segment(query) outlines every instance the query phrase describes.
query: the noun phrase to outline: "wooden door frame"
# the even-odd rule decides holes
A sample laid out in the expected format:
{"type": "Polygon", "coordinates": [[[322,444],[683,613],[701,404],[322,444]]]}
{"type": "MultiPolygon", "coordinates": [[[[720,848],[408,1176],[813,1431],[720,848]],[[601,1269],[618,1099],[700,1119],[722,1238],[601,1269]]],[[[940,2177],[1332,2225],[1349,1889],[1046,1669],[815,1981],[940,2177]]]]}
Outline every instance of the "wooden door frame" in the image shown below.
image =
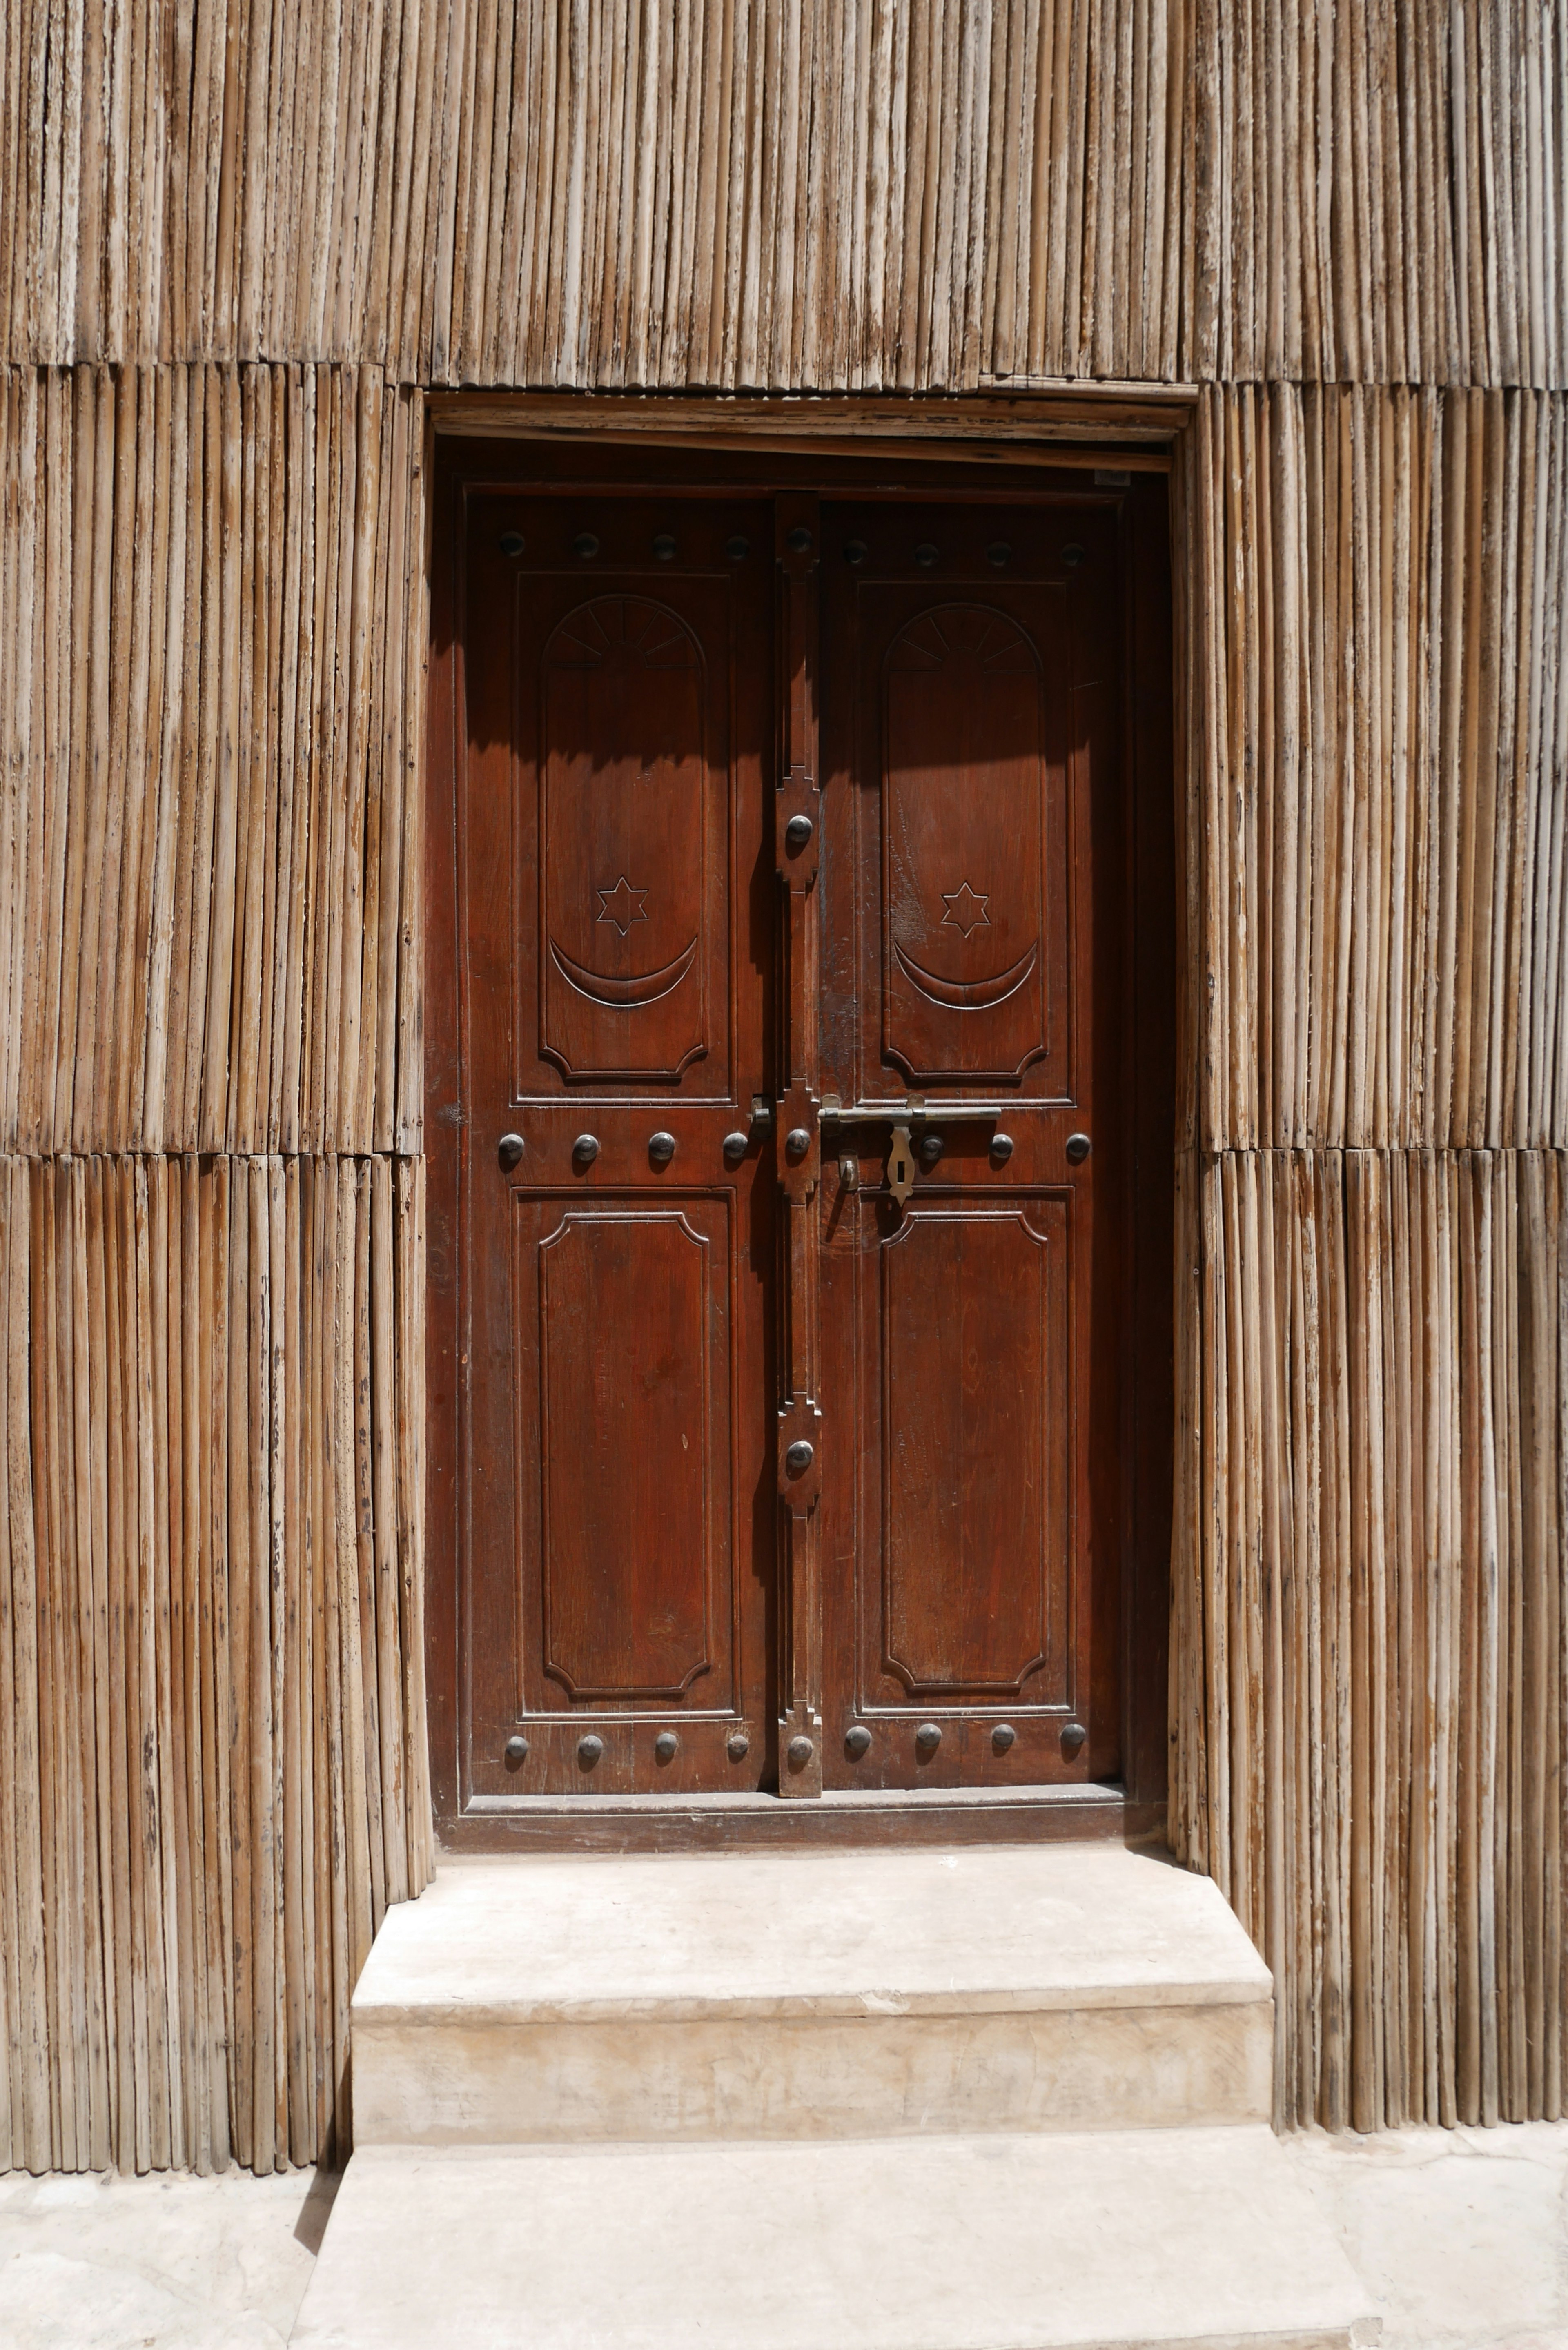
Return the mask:
{"type": "MultiPolygon", "coordinates": [[[[941,398],[442,393],[427,397],[426,480],[434,484],[437,438],[770,453],[789,459],[862,457],[892,442],[905,459],[1164,474],[1171,484],[1158,537],[1144,516],[1127,568],[1124,736],[1128,759],[1127,912],[1133,962],[1127,1043],[1132,1149],[1132,1357],[1125,1436],[1130,1488],[1120,1596],[1123,1785],[1028,1793],[826,1796],[808,1804],[774,1796],[532,1798],[504,1816],[459,1812],[457,1297],[448,1269],[455,1239],[461,1060],[441,991],[426,986],[426,1146],[428,1154],[426,1648],[432,1799],[438,1836],[447,1849],[634,1849],[1115,1836],[1163,1843],[1166,1833],[1175,1369],[1173,1295],[1180,916],[1185,899],[1176,814],[1185,792],[1177,712],[1176,597],[1186,570],[1178,545],[1186,444],[1197,417],[1192,388],[1102,385],[941,398]]],[[[452,737],[451,618],[439,598],[435,495],[427,498],[426,567],[431,598],[431,682],[425,710],[426,970],[444,910],[455,942],[452,879],[459,764],[452,737]]]]}

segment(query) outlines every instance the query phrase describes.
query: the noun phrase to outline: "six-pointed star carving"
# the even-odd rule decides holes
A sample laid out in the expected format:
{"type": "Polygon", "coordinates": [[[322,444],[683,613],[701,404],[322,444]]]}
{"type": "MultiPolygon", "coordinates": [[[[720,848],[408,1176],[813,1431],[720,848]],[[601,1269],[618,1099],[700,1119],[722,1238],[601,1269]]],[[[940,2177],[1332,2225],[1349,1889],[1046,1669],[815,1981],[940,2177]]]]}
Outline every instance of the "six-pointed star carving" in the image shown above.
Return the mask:
{"type": "Polygon", "coordinates": [[[597,920],[613,921],[623,937],[627,935],[632,923],[649,920],[643,910],[647,890],[632,889],[623,873],[612,889],[599,889],[597,893],[601,899],[601,910],[597,920]]]}
{"type": "Polygon", "coordinates": [[[987,910],[990,894],[974,892],[966,879],[957,892],[941,894],[946,909],[942,927],[956,926],[966,940],[973,927],[990,927],[987,910]]]}

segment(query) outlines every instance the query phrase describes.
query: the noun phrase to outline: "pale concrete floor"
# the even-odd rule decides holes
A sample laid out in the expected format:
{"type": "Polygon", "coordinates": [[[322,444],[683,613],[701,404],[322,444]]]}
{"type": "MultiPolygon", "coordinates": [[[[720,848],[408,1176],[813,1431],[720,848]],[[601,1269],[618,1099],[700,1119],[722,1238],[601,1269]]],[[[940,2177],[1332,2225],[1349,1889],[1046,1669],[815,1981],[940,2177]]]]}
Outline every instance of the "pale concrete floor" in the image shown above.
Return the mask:
{"type": "MultiPolygon", "coordinates": [[[[6,2350],[282,2350],[310,2272],[336,2181],[304,2171],[262,2180],[237,2172],[212,2180],[0,2177],[0,2345],[6,2350]]],[[[1534,2124],[1490,2130],[1410,2130],[1362,2140],[1307,2133],[1286,2141],[1290,2160],[1332,2221],[1385,2315],[1384,2350],[1568,2350],[1568,2125],[1534,2124]]]]}
{"type": "Polygon", "coordinates": [[[1383,2314],[1386,2350],[1568,2350],[1568,2124],[1534,2123],[1486,2129],[1411,2129],[1359,2138],[1308,2131],[1285,2140],[1287,2152],[1320,2206],[1336,2227],[1346,2253],[1383,2314]]]}
{"type": "Polygon", "coordinates": [[[145,2178],[0,2175],[0,2344],[4,2350],[283,2350],[309,2277],[337,2180],[328,2174],[299,2169],[263,2179],[237,2170],[207,2179],[172,2173],[145,2178]]]}

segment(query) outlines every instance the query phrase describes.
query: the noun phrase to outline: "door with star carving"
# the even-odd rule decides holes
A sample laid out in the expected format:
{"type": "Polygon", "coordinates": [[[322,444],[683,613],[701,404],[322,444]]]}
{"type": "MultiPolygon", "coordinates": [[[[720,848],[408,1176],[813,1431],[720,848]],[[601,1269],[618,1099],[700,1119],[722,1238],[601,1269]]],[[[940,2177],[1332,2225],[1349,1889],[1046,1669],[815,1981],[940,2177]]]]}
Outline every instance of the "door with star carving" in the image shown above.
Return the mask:
{"type": "MultiPolygon", "coordinates": [[[[440,460],[432,743],[451,743],[450,822],[432,839],[432,927],[450,959],[431,999],[433,1522],[455,1567],[431,1575],[438,1807],[475,1834],[548,1835],[598,1805],[609,1834],[731,1833],[693,1800],[772,1797],[906,1834],[922,1793],[1031,1833],[1033,1794],[1116,1780],[1124,1760],[1118,1607],[1138,1438],[1129,1412],[1127,499],[1070,474],[1003,491],[981,474],[959,494],[877,481],[849,462],[574,452],[569,471],[459,448],[440,460]]],[[[1169,1135],[1168,1097],[1155,1092],[1151,1129],[1169,1135]]]]}
{"type": "Polygon", "coordinates": [[[763,1170],[774,877],[763,864],[763,785],[773,693],[772,513],[749,501],[473,494],[464,510],[466,742],[458,833],[472,1116],[463,1238],[469,1316],[465,1689],[470,1810],[541,1795],[754,1790],[772,1764],[767,1651],[775,1505],[763,1482],[771,1460],[769,1295],[774,1279],[773,1178],[763,1170]]]}
{"type": "Polygon", "coordinates": [[[821,702],[824,1145],[820,1252],[824,1783],[827,1787],[997,1789],[1106,1777],[1118,1760],[1114,1670],[1116,1391],[1118,1129],[1118,650],[1116,523],[1106,503],[1005,504],[874,500],[823,504],[821,702]]]}

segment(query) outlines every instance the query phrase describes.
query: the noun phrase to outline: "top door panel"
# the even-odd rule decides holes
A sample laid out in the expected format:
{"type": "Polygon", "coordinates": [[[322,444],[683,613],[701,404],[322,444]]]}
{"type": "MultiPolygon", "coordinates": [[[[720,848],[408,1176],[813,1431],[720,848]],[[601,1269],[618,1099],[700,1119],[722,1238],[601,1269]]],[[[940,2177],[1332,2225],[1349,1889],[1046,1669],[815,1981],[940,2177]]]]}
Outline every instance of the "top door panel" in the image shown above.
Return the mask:
{"type": "Polygon", "coordinates": [[[1091,510],[868,502],[825,509],[825,690],[855,807],[852,870],[829,874],[828,954],[834,964],[827,1047],[858,1101],[896,1099],[909,1088],[950,1099],[977,1093],[1063,1104],[1080,1097],[1079,1002],[1092,949],[1092,913],[1075,882],[1088,845],[1074,781],[1086,742],[1115,551],[1110,519],[1091,510]],[[844,1033],[841,1008],[854,1002],[854,1034],[844,1033]]]}
{"type": "Polygon", "coordinates": [[[471,891],[510,888],[511,971],[483,975],[509,988],[514,1100],[671,1090],[696,1100],[734,1097],[735,942],[732,892],[751,889],[751,875],[738,873],[732,775],[738,759],[756,758],[762,743],[742,740],[759,697],[734,691],[736,670],[768,660],[764,600],[771,521],[766,509],[576,496],[530,500],[518,532],[518,505],[476,495],[469,519],[476,596],[497,595],[510,610],[510,658],[504,681],[473,681],[497,702],[488,717],[513,743],[510,841],[493,825],[470,879],[471,891]]]}
{"type": "Polygon", "coordinates": [[[722,787],[726,767],[722,699],[708,693],[703,641],[723,625],[711,596],[689,598],[690,619],[663,598],[609,592],[577,604],[559,621],[545,647],[538,691],[538,1051],[568,1078],[674,1079],[695,1059],[722,1052],[722,1031],[715,1036],[709,983],[716,962],[722,977],[722,898],[712,889],[712,850],[723,860],[722,787]]]}
{"type": "Polygon", "coordinates": [[[881,656],[883,1058],[916,1083],[1016,1082],[1036,1062],[1061,1090],[1066,1022],[1064,745],[1050,739],[1050,721],[1062,698],[1046,691],[1053,643],[1038,644],[998,598],[943,601],[898,617],[909,598],[867,584],[859,607],[868,660],[881,656]]]}

